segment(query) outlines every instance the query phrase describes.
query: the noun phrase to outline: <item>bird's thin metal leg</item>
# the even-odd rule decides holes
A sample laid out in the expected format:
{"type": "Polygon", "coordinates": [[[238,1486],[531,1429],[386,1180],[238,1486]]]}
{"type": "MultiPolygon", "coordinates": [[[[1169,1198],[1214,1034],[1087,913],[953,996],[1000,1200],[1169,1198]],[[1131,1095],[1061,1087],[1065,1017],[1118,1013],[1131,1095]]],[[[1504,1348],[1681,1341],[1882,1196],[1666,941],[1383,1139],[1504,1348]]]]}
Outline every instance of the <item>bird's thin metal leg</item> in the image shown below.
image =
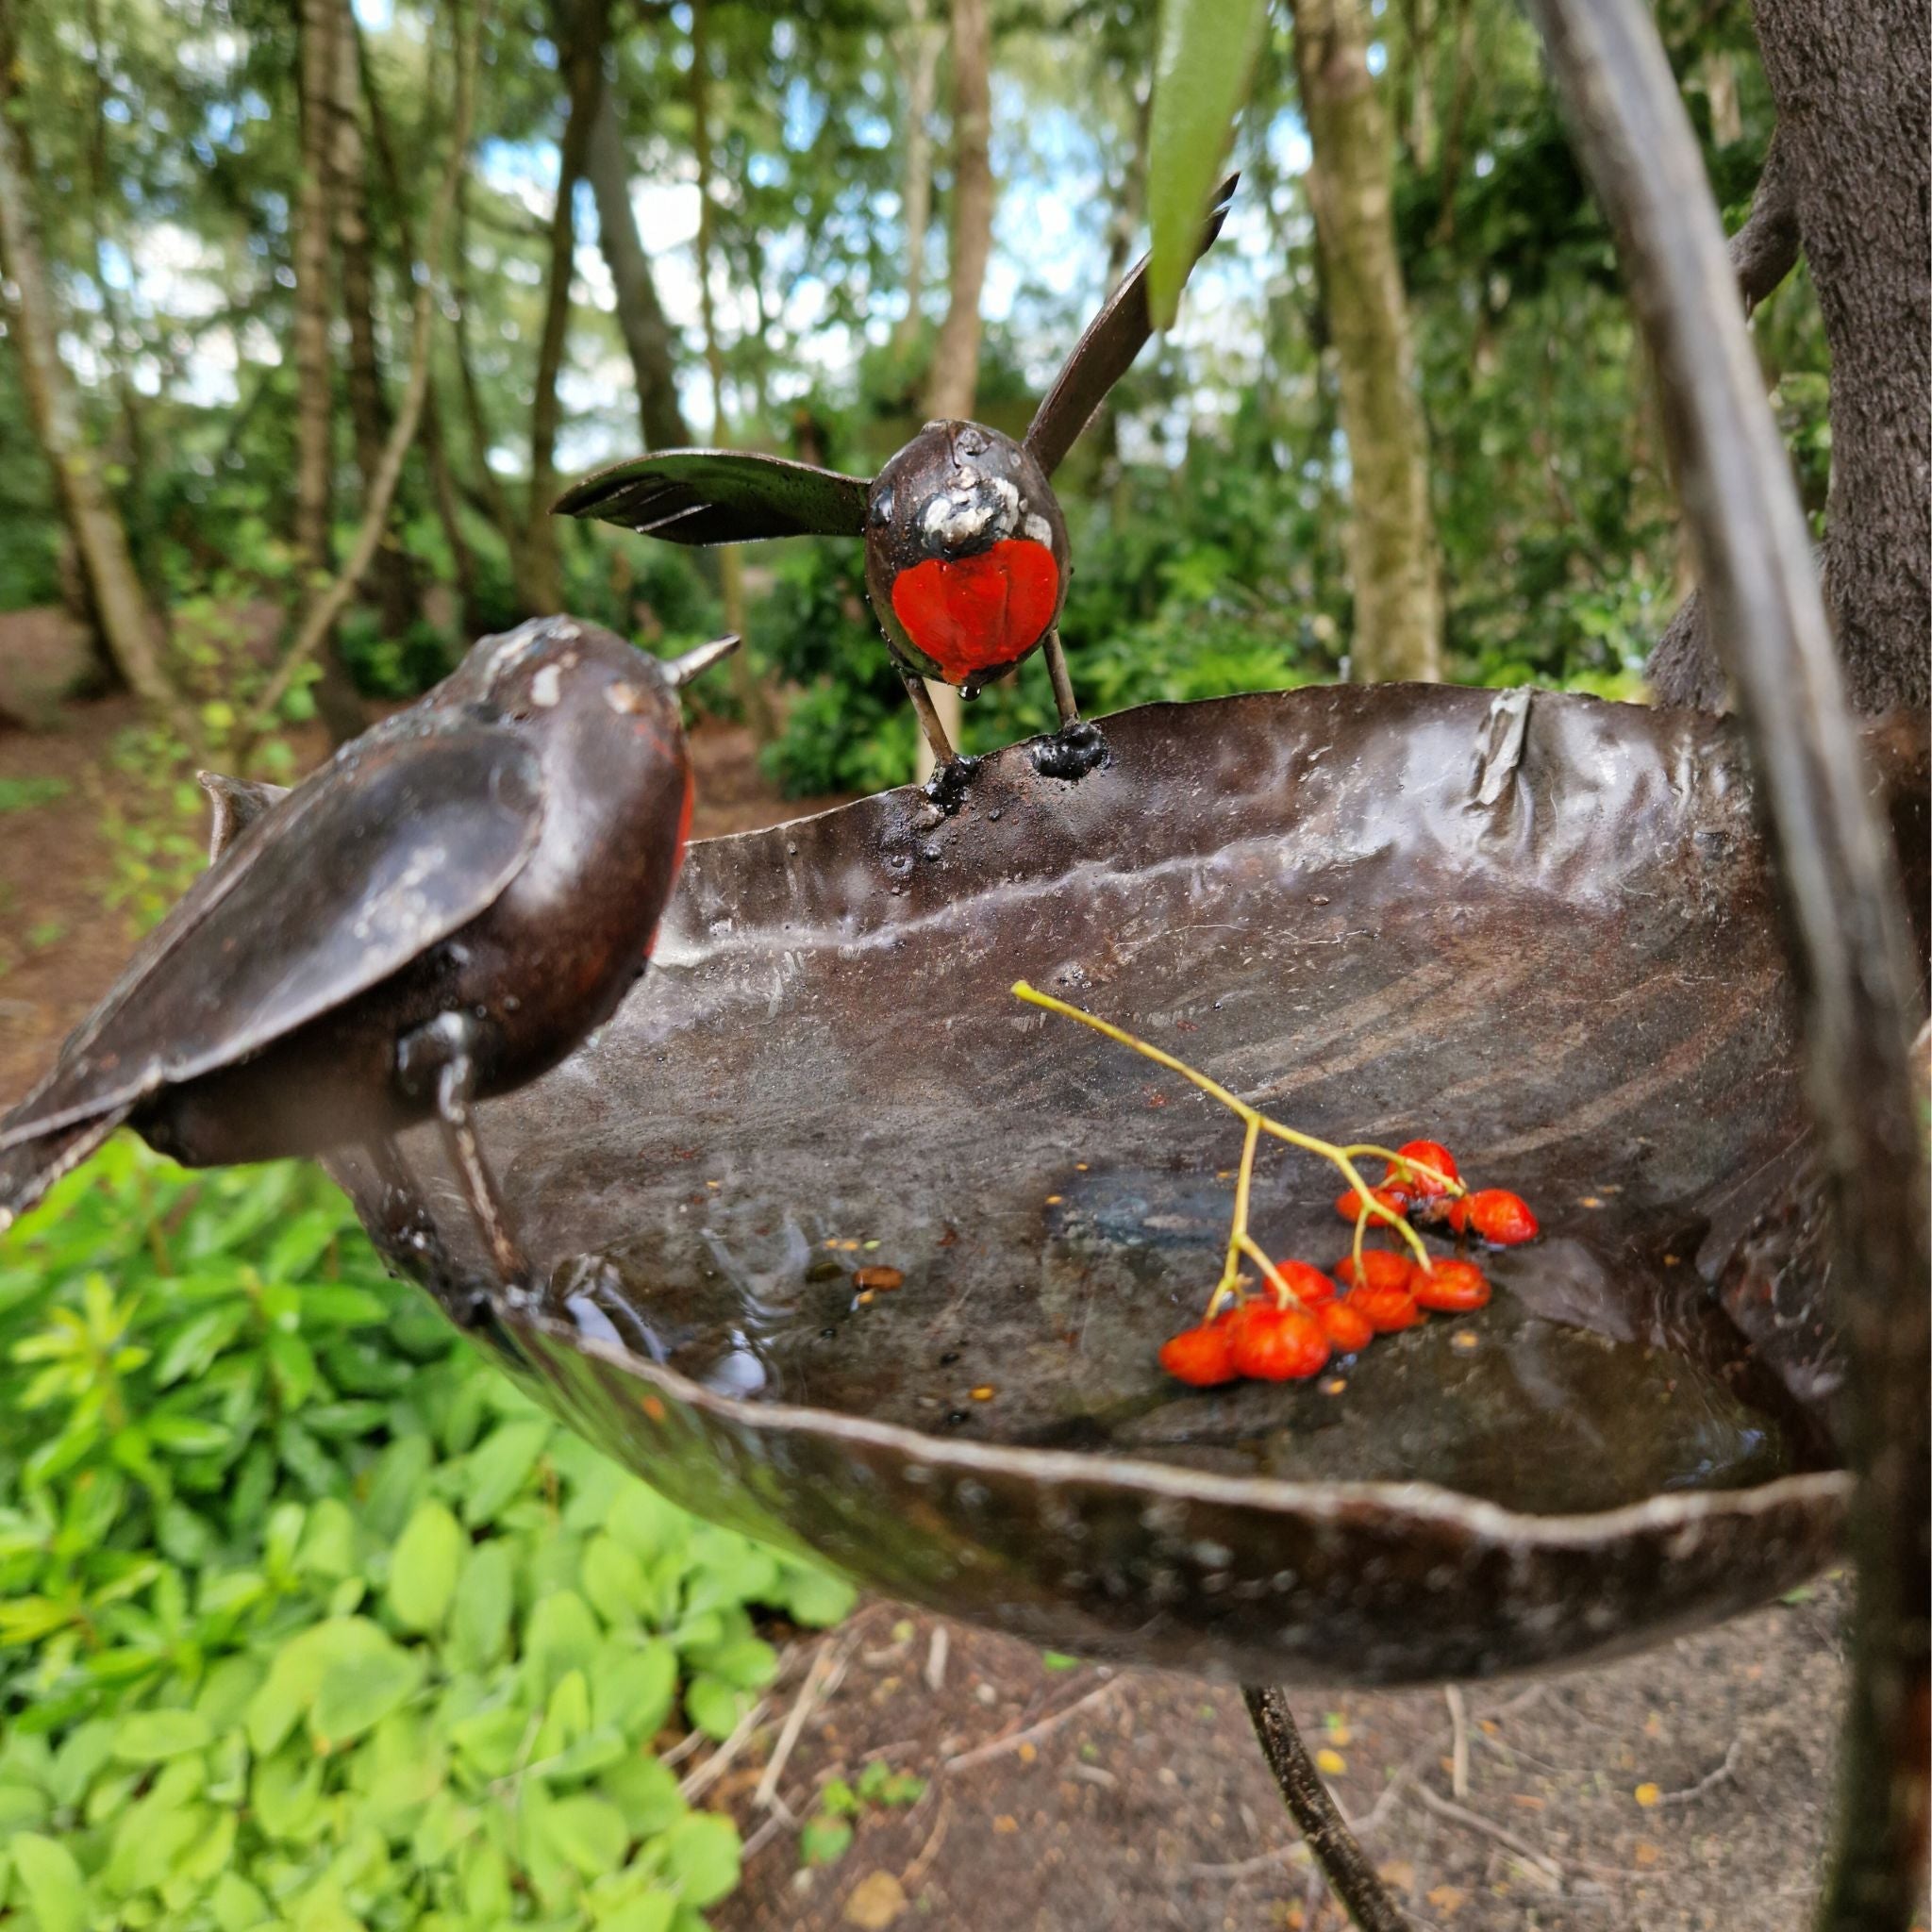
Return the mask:
{"type": "Polygon", "coordinates": [[[1097,726],[1080,717],[1058,625],[1048,631],[1042,646],[1060,722],[1059,729],[1051,737],[1035,744],[1033,761],[1042,775],[1076,780],[1105,762],[1107,749],[1097,726]]]}
{"type": "Polygon", "coordinates": [[[399,1064],[406,1080],[412,1082],[433,1071],[435,1105],[445,1145],[471,1213],[505,1289],[514,1293],[527,1289],[530,1277],[527,1262],[512,1232],[475,1128],[472,1108],[476,1082],[475,1022],[466,1014],[445,1013],[401,1042],[399,1064]]]}
{"type": "Polygon", "coordinates": [[[1346,1824],[1307,1753],[1283,1691],[1274,1687],[1244,1687],[1242,1693],[1256,1734],[1287,1806],[1334,1894],[1362,1932],[1411,1932],[1407,1923],[1346,1824]]]}
{"type": "Polygon", "coordinates": [[[936,770],[925,790],[938,804],[956,805],[966,782],[976,766],[976,759],[966,758],[955,749],[922,678],[902,669],[901,677],[936,762],[936,770]]]}
{"type": "Polygon", "coordinates": [[[1077,724],[1081,722],[1061,640],[1056,625],[1047,634],[1042,648],[1062,728],[1077,724]]]}

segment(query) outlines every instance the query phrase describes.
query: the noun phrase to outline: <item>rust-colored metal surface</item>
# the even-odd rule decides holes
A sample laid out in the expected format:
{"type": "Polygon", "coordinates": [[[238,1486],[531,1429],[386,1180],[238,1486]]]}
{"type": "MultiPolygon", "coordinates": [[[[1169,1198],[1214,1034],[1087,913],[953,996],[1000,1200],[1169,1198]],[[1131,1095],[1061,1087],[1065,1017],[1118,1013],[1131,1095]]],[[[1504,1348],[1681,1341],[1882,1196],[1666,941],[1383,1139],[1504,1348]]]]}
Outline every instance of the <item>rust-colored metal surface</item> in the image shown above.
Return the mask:
{"type": "MultiPolygon", "coordinates": [[[[1805,1130],[1780,942],[1735,737],[1711,720],[1539,692],[1381,686],[1152,708],[1108,721],[1110,764],[1074,785],[1041,777],[1020,746],[988,761],[951,818],[908,789],[777,829],[693,846],[647,976],[600,1035],[532,1088],[481,1109],[484,1141],[548,1294],[540,1307],[499,1307],[494,1332],[515,1369],[580,1427],[681,1502],[765,1534],[801,1539],[875,1587],[1075,1651],[1259,1681],[1408,1681],[1576,1661],[1729,1614],[1797,1582],[1834,1553],[1846,1494],[1826,1425],[1834,1339],[1815,1278],[1793,1285],[1816,1333],[1766,1360],[1724,1308],[1710,1231],[1781,1182],[1805,1130]],[[1470,1174],[1530,1198],[1547,1239],[1497,1262],[1490,1308],[1385,1340],[1321,1383],[1193,1392],[1163,1377],[1154,1349],[1193,1315],[1217,1271],[1240,1130],[1224,1112],[1137,1058],[1009,997],[1020,975],[1154,1039],[1277,1115],[1331,1137],[1446,1139],[1470,1174]]],[[[1346,1245],[1330,1171],[1276,1155],[1257,1183],[1256,1230],[1271,1250],[1331,1262],[1346,1245]]],[[[475,1263],[445,1178],[430,1193],[461,1275],[475,1263]]],[[[419,1174],[440,1174],[432,1142],[404,1142],[419,1174]]],[[[373,1184],[341,1163],[374,1224],[373,1184]]]]}

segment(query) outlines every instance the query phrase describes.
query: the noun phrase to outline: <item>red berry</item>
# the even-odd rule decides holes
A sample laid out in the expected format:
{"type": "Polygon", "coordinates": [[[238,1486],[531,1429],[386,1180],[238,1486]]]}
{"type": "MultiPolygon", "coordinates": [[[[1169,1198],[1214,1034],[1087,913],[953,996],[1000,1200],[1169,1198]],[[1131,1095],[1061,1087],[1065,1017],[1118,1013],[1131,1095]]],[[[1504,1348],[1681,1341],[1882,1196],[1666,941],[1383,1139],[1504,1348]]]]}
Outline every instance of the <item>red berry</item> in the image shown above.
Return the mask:
{"type": "MultiPolygon", "coordinates": [[[[1410,1196],[1404,1189],[1387,1184],[1371,1191],[1371,1198],[1398,1217],[1406,1215],[1410,1205],[1410,1196]]],[[[1335,1206],[1338,1215],[1346,1222],[1355,1223],[1362,1213],[1362,1198],[1357,1191],[1351,1190],[1337,1197],[1335,1206]]]]}
{"type": "Polygon", "coordinates": [[[1335,1266],[1334,1273],[1338,1279],[1351,1288],[1365,1287],[1377,1290],[1397,1290],[1407,1292],[1415,1265],[1407,1256],[1381,1250],[1368,1250],[1362,1254],[1359,1277],[1353,1256],[1345,1257],[1335,1266]]]}
{"type": "MultiPolygon", "coordinates": [[[[1433,1141],[1416,1140],[1403,1143],[1396,1151],[1399,1162],[1414,1162],[1435,1171],[1450,1183],[1460,1179],[1457,1161],[1447,1148],[1433,1141]]],[[[1442,1195],[1449,1191],[1442,1181],[1437,1181],[1410,1167],[1391,1167],[1390,1177],[1417,1195],[1427,1198],[1442,1195]]]]}
{"type": "Polygon", "coordinates": [[[1363,1311],[1347,1301],[1334,1301],[1321,1306],[1315,1313],[1334,1348],[1341,1353],[1353,1353],[1366,1346],[1374,1339],[1374,1324],[1363,1311]]]}
{"type": "Polygon", "coordinates": [[[1416,1324],[1422,1318],[1415,1298],[1404,1288],[1379,1288],[1370,1286],[1352,1289],[1344,1305],[1367,1318],[1375,1333],[1392,1333],[1416,1324]]]}
{"type": "Polygon", "coordinates": [[[1422,1308],[1441,1312],[1470,1312],[1488,1305],[1492,1289],[1482,1272],[1474,1262],[1458,1258],[1436,1259],[1431,1270],[1416,1269],[1410,1287],[1414,1300],[1422,1308]]]}
{"type": "Polygon", "coordinates": [[[1489,1243],[1504,1246],[1522,1244],[1538,1238],[1539,1223],[1525,1203],[1517,1194],[1500,1190],[1485,1190],[1468,1197],[1463,1222],[1451,1221],[1459,1232],[1464,1224],[1489,1243]]]}
{"type": "Polygon", "coordinates": [[[1333,1279],[1312,1265],[1300,1259],[1285,1259],[1275,1263],[1275,1268],[1296,1298],[1306,1307],[1332,1302],[1336,1298],[1338,1291],[1333,1279]]]}
{"type": "Polygon", "coordinates": [[[1262,1301],[1246,1305],[1233,1324],[1233,1361],[1241,1375],[1274,1381],[1304,1378],[1317,1374],[1329,1357],[1331,1344],[1317,1320],[1300,1310],[1280,1308],[1262,1301]]]}
{"type": "Polygon", "coordinates": [[[1211,1387],[1236,1379],[1239,1373],[1233,1361],[1232,1337],[1224,1318],[1182,1331],[1163,1343],[1158,1353],[1161,1365],[1175,1378],[1192,1387],[1211,1387]]]}

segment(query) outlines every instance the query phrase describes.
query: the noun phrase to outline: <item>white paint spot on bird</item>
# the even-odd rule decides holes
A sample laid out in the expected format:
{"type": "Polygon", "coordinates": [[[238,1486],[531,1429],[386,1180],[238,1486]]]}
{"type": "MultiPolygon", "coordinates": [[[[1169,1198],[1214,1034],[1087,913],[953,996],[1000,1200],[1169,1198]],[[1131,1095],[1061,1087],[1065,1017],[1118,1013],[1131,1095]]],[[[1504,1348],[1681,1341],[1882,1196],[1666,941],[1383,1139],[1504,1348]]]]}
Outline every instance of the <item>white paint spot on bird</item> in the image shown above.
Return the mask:
{"type": "Polygon", "coordinates": [[[927,538],[948,548],[956,548],[990,534],[995,541],[1009,536],[1019,524],[1021,509],[1018,489],[1010,480],[961,464],[955,473],[961,480],[928,503],[921,522],[927,538]]]}
{"type": "Polygon", "coordinates": [[[632,715],[641,710],[643,704],[642,694],[637,687],[625,682],[617,682],[606,686],[604,691],[605,700],[611,709],[621,715],[632,715]]]}
{"type": "Polygon", "coordinates": [[[1031,541],[1043,546],[1051,548],[1051,527],[1045,519],[1037,513],[1027,513],[1023,524],[1024,534],[1031,541]]]}
{"type": "Polygon", "coordinates": [[[531,696],[533,704],[541,708],[555,708],[560,699],[561,667],[555,662],[542,666],[532,680],[531,696]]]}

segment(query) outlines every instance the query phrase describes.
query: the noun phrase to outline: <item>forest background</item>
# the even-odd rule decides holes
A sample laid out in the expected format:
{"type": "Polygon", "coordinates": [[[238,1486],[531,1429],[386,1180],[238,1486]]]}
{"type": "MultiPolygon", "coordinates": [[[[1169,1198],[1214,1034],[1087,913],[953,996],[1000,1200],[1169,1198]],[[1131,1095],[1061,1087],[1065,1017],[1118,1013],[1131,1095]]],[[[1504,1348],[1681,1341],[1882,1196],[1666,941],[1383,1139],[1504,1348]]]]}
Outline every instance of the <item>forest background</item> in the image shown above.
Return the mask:
{"type": "MultiPolygon", "coordinates": [[[[733,0],[569,0],[460,9],[385,0],[75,0],[27,7],[0,7],[0,66],[17,140],[14,225],[41,264],[12,282],[56,354],[1,358],[0,540],[0,611],[64,602],[101,640],[92,676],[131,681],[204,759],[275,763],[275,727],[320,713],[334,739],[436,679],[474,636],[557,608],[605,622],[660,652],[738,623],[751,646],[725,702],[750,724],[764,768],[792,795],[868,789],[911,775],[914,730],[860,596],[858,546],[830,541],[696,556],[545,513],[563,480],[643,446],[729,441],[868,474],[930,413],[970,413],[1017,432],[1079,327],[1144,243],[1144,158],[1155,28],[1152,0],[941,6],[938,0],[821,0],[782,9],[733,0]],[[476,54],[469,133],[451,180],[460,29],[476,54]]],[[[1365,92],[1309,121],[1295,71],[1295,9],[1275,8],[1233,158],[1243,177],[1225,233],[1191,280],[1180,325],[1145,354],[1061,475],[1076,565],[1063,628],[1089,710],[1357,675],[1552,683],[1636,696],[1645,655],[1688,588],[1649,373],[1526,23],[1508,0],[1311,0],[1304,38],[1365,92]],[[1401,592],[1357,609],[1348,544],[1365,524],[1391,532],[1401,592]],[[1325,192],[1340,229],[1325,268],[1311,208],[1325,192]]],[[[1732,225],[1745,214],[1774,117],[1743,0],[1665,0],[1659,22],[1732,225]]],[[[1828,464],[1824,333],[1802,266],[1758,308],[1753,329],[1809,509],[1823,513],[1828,464]]],[[[1046,678],[1029,664],[970,714],[974,749],[1049,723],[1046,678]]]]}

